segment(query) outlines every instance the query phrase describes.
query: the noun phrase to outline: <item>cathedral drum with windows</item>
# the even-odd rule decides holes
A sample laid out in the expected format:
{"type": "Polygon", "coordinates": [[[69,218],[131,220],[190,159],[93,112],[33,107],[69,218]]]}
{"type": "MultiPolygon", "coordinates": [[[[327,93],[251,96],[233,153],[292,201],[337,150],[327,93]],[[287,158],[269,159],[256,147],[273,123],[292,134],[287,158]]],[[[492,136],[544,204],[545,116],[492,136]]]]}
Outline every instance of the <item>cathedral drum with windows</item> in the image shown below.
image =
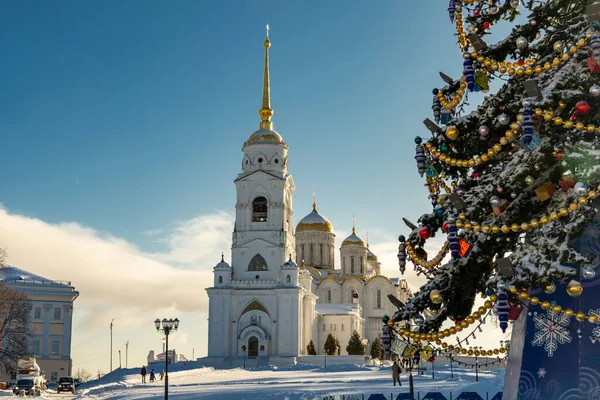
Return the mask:
{"type": "Polygon", "coordinates": [[[265,42],[264,78],[260,128],[249,136],[243,146],[242,171],[234,181],[237,195],[235,223],[232,236],[231,265],[226,262],[224,255],[214,269],[214,285],[206,289],[209,298],[208,357],[202,360],[205,364],[224,367],[239,366],[244,362],[248,365],[293,363],[297,356],[305,354],[311,339],[317,349],[322,349],[328,333],[334,333],[342,345],[342,355],[353,329],[371,342],[380,334],[380,319],[385,314],[391,315],[394,309],[385,296],[392,294],[404,302],[410,294],[406,281],[392,280],[380,275],[381,265],[366,243],[355,234],[355,229],[343,242],[340,250],[342,269],[335,269],[335,237],[332,224],[318,212],[316,202],[311,213],[301,220],[294,232],[292,201],[294,183],[288,171],[288,145],[274,129],[271,120],[273,113],[270,102],[269,57],[270,42],[267,35],[265,42]]]}

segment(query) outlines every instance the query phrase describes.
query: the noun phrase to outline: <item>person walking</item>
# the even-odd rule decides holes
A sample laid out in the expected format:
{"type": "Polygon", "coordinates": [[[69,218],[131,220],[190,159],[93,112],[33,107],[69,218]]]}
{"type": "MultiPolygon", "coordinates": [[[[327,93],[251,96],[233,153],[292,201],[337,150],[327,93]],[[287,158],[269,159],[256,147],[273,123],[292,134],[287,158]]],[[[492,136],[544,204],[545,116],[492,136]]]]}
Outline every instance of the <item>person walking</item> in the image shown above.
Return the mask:
{"type": "Polygon", "coordinates": [[[145,366],[143,366],[141,370],[142,383],[146,383],[146,379],[147,371],[145,366]]]}
{"type": "Polygon", "coordinates": [[[162,381],[165,373],[164,370],[161,370],[160,374],[159,372],[160,378],[161,382],[162,381]]]}
{"type": "Polygon", "coordinates": [[[153,368],[150,373],[150,382],[154,382],[155,380],[155,373],[153,368]]]}
{"type": "Polygon", "coordinates": [[[394,386],[396,386],[396,381],[397,381],[399,386],[402,386],[400,379],[401,368],[397,361],[394,361],[392,368],[392,374],[394,386]]]}

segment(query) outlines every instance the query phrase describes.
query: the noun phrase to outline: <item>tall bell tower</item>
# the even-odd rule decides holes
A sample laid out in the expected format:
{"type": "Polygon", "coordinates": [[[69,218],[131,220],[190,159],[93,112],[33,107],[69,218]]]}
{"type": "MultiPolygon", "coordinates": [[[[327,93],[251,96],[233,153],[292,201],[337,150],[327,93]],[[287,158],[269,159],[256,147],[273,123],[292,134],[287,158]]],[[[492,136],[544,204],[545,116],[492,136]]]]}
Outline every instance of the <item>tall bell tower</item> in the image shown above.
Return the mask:
{"type": "Polygon", "coordinates": [[[279,133],[274,130],[271,120],[273,113],[270,102],[269,53],[270,44],[267,24],[267,33],[264,43],[265,51],[262,105],[259,114],[261,118],[260,129],[251,134],[243,146],[242,171],[235,180],[237,196],[235,228],[233,234],[232,257],[233,280],[265,281],[279,280],[279,268],[291,257],[295,260],[295,243],[293,234],[292,207],[292,197],[295,188],[292,177],[288,172],[288,146],[279,133]]]}

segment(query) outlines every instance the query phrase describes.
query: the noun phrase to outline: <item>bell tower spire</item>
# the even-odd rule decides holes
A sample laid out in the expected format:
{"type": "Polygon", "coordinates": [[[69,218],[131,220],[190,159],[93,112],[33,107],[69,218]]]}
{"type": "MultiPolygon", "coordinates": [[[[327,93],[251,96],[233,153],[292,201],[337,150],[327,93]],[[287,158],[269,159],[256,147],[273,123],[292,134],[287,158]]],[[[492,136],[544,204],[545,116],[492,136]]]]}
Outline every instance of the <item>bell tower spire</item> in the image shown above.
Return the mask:
{"type": "Polygon", "coordinates": [[[271,108],[270,103],[270,88],[269,65],[269,49],[270,45],[269,36],[269,26],[267,23],[266,28],[266,38],[264,42],[265,51],[264,72],[263,92],[262,107],[259,111],[259,114],[261,118],[260,129],[269,130],[273,130],[273,124],[271,121],[274,112],[271,108]]]}

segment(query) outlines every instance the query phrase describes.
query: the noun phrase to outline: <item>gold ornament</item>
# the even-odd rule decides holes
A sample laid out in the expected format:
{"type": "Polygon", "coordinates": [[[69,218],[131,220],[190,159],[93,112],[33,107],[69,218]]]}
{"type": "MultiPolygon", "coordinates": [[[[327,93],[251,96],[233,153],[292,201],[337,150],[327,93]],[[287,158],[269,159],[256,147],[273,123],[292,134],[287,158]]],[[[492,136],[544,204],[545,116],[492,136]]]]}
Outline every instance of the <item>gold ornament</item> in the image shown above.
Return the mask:
{"type": "Polygon", "coordinates": [[[451,140],[455,140],[457,139],[459,134],[458,129],[454,126],[451,126],[447,127],[445,134],[447,138],[451,140]]]}
{"type": "Polygon", "coordinates": [[[577,281],[573,280],[571,280],[567,286],[566,290],[568,294],[572,297],[580,297],[583,292],[583,288],[581,284],[577,281]]]}

